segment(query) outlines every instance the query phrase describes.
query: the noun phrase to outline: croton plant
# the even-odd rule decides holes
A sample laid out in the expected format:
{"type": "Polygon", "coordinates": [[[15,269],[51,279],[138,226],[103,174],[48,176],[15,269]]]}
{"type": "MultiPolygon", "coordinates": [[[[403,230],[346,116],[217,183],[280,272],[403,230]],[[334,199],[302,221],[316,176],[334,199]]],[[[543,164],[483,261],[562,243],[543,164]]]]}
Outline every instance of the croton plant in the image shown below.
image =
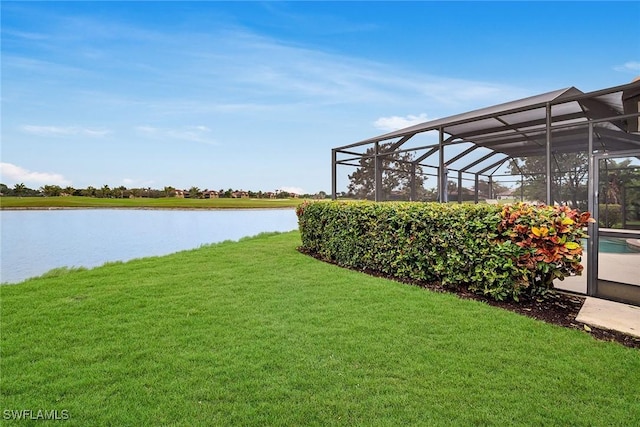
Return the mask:
{"type": "Polygon", "coordinates": [[[499,240],[503,241],[507,239],[519,246],[522,250],[517,262],[520,267],[524,267],[530,273],[530,277],[524,279],[532,281],[536,286],[551,287],[553,280],[581,273],[582,269],[581,260],[583,249],[580,240],[587,237],[585,229],[589,222],[594,222],[589,212],[583,212],[564,206],[531,205],[524,203],[503,206],[501,214],[501,220],[498,226],[499,240]]]}

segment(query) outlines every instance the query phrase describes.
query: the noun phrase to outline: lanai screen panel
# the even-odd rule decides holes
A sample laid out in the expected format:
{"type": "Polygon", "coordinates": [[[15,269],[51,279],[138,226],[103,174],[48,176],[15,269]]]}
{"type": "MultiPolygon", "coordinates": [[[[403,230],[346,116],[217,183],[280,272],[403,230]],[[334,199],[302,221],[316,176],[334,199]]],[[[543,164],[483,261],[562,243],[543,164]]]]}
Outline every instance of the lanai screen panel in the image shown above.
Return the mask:
{"type": "Polygon", "coordinates": [[[640,95],[640,81],[629,84],[584,94],[574,87],[567,88],[412,126],[352,144],[334,149],[335,154],[380,143],[400,141],[396,148],[401,151],[403,142],[418,134],[431,131],[441,132],[441,140],[434,153],[434,146],[415,148],[415,156],[419,164],[439,169],[441,160],[446,164],[449,159],[455,158],[455,164],[458,171],[477,172],[478,168],[470,166],[478,161],[479,150],[470,150],[463,158],[454,150],[448,149],[456,144],[471,143],[510,158],[534,156],[546,156],[550,153],[569,153],[587,150],[589,138],[589,121],[594,125],[593,144],[594,152],[631,150],[640,147],[640,134],[628,125],[630,113],[635,113],[637,122],[637,104],[635,110],[627,111],[630,97],[640,95]],[[437,150],[444,150],[442,155],[437,150]]]}

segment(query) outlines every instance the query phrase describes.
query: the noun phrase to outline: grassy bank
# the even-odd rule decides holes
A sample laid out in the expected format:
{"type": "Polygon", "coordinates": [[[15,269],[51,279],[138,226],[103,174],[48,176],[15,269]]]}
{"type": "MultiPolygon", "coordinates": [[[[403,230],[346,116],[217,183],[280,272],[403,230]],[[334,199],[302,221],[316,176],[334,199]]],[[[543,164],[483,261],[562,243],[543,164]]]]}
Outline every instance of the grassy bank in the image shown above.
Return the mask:
{"type": "Polygon", "coordinates": [[[136,208],[141,209],[145,208],[166,209],[223,209],[268,208],[292,208],[301,203],[302,199],[234,199],[230,198],[210,199],[156,198],[158,199],[148,198],[121,199],[115,198],[98,198],[75,196],[69,197],[0,197],[0,208],[4,209],[71,208],[136,208]]]}
{"type": "Polygon", "coordinates": [[[582,332],[556,327],[482,304],[337,268],[297,253],[299,233],[293,232],[213,245],[168,256],[115,263],[87,271],[59,271],[18,285],[1,287],[1,410],[68,410],[68,425],[572,425],[632,425],[640,423],[640,351],[596,340],[582,332]]]}

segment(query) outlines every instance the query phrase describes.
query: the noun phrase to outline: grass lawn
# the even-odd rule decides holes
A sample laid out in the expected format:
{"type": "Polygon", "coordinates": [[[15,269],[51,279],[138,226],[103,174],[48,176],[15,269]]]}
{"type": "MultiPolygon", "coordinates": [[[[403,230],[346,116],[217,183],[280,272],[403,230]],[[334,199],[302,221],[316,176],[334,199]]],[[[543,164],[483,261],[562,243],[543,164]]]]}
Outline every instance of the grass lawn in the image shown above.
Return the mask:
{"type": "Polygon", "coordinates": [[[441,294],[332,266],[298,253],[299,233],[293,232],[222,243],[162,257],[148,258],[81,271],[58,270],[20,284],[0,287],[1,309],[1,397],[3,416],[10,410],[68,410],[68,425],[319,425],[640,425],[640,351],[596,340],[583,332],[557,327],[477,302],[441,294]]]}
{"type": "Polygon", "coordinates": [[[300,199],[234,199],[230,198],[210,199],[156,198],[137,198],[133,199],[125,198],[99,198],[76,196],[69,197],[0,197],[0,208],[7,209],[52,208],[145,208],[172,209],[178,208],[187,209],[230,209],[253,208],[289,208],[298,206],[304,200],[300,199]]]}

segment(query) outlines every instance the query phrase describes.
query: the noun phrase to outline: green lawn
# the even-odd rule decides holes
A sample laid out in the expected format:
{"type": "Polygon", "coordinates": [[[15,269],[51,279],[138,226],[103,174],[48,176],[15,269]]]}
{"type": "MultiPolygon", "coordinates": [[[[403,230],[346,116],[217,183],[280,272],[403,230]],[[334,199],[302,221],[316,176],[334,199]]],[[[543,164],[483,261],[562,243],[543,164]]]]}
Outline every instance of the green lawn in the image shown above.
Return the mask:
{"type": "Polygon", "coordinates": [[[57,270],[44,277],[0,288],[1,310],[1,410],[49,410],[68,411],[69,419],[64,425],[256,425],[391,425],[636,425],[640,424],[640,351],[593,339],[586,333],[550,325],[477,302],[369,276],[323,263],[296,252],[300,234],[292,232],[212,245],[167,256],[135,260],[82,271],[57,270]]]}
{"type": "Polygon", "coordinates": [[[192,209],[229,209],[252,208],[290,208],[298,205],[304,200],[298,199],[234,199],[230,198],[210,199],[156,198],[136,198],[132,199],[126,198],[121,199],[115,198],[99,198],[75,196],[69,197],[0,197],[0,209],[39,208],[157,208],[171,209],[175,208],[192,209]]]}

